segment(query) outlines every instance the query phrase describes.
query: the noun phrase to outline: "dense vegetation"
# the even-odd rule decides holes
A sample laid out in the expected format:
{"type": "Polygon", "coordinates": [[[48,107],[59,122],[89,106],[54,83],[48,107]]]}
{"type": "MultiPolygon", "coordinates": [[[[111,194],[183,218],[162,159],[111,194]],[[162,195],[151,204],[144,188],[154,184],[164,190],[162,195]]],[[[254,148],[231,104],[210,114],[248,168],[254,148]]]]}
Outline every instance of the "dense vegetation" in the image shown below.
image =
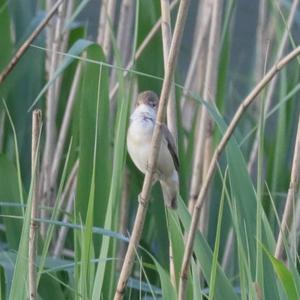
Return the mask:
{"type": "MultiPolygon", "coordinates": [[[[144,178],[127,155],[126,136],[130,113],[138,92],[151,89],[160,94],[168,64],[168,56],[179,5],[186,1],[166,1],[132,0],[80,1],[62,1],[57,11],[20,59],[0,81],[0,291],[1,299],[28,299],[31,292],[30,299],[113,299],[126,250],[134,222],[144,178]],[[90,24],[83,16],[87,7],[100,12],[98,24],[90,24]],[[37,232],[37,251],[33,236],[37,232]],[[35,123],[32,129],[32,117],[35,113],[35,123]],[[37,285],[38,295],[33,294],[37,285]]],[[[168,104],[167,123],[178,142],[180,193],[177,211],[165,209],[160,186],[153,185],[147,213],[132,272],[124,295],[124,299],[178,299],[183,256],[187,249],[187,238],[195,204],[201,211],[187,276],[186,299],[300,299],[299,250],[300,211],[299,194],[300,144],[299,60],[281,61],[275,70],[273,80],[260,87],[265,74],[289,52],[298,50],[299,28],[298,1],[259,1],[254,42],[245,60],[239,61],[234,33],[239,25],[237,0],[191,1],[168,104]],[[214,154],[241,103],[251,98],[255,101],[241,113],[238,125],[217,159],[211,182],[207,181],[210,163],[215,160],[214,154]],[[201,198],[201,191],[207,182],[208,192],[201,198]],[[256,88],[257,93],[252,97],[251,93],[256,88]]],[[[38,1],[0,0],[0,72],[4,70],[18,50],[56,4],[53,0],[38,1]]]]}

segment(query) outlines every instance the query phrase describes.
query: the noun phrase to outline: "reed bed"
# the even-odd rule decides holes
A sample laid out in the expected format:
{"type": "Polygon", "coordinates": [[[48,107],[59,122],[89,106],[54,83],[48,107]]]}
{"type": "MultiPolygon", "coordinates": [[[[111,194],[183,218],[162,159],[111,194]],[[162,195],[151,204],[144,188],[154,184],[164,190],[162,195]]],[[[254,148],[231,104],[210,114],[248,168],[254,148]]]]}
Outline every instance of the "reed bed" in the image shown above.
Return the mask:
{"type": "Polygon", "coordinates": [[[252,22],[245,28],[246,19],[242,1],[204,0],[121,0],[83,1],[65,0],[27,1],[26,5],[21,1],[0,1],[0,100],[0,288],[1,299],[100,299],[226,299],[300,299],[299,248],[300,212],[299,181],[300,170],[299,33],[299,1],[253,1],[252,22]],[[138,93],[145,90],[152,90],[161,96],[146,175],[140,173],[127,154],[126,137],[130,114],[138,93]],[[160,187],[152,184],[161,136],[161,123],[166,123],[175,139],[180,161],[178,206],[175,211],[165,208],[160,187]],[[251,47],[242,47],[248,40],[252,40],[251,47]]]}

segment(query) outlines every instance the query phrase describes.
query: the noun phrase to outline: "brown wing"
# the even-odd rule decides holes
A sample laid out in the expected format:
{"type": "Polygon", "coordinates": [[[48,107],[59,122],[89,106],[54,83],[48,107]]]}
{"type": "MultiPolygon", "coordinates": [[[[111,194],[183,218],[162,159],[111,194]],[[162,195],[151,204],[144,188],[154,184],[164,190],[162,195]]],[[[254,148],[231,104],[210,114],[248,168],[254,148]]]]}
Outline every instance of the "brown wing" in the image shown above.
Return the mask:
{"type": "Polygon", "coordinates": [[[171,133],[165,124],[162,124],[162,134],[165,139],[166,139],[168,148],[171,154],[174,164],[176,170],[178,171],[179,169],[179,161],[178,157],[177,148],[173,137],[171,133]]]}

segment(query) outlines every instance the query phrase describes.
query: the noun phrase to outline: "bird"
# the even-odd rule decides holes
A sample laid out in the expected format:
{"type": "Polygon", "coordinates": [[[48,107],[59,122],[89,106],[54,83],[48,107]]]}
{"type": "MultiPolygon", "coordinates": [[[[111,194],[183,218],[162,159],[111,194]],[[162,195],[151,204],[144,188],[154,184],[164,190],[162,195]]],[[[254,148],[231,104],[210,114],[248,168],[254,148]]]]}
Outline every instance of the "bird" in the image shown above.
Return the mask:
{"type": "MultiPolygon", "coordinates": [[[[140,93],[137,97],[135,108],[130,117],[130,122],[127,134],[127,146],[128,152],[134,164],[142,173],[146,173],[148,165],[148,160],[150,156],[152,140],[157,114],[159,99],[155,92],[149,90],[140,93]]],[[[163,194],[164,201],[167,208],[176,209],[177,207],[177,196],[179,188],[179,178],[178,174],[179,168],[179,162],[176,144],[174,139],[166,124],[162,123],[161,129],[162,131],[162,136],[160,149],[158,153],[158,157],[156,167],[154,174],[154,180],[153,185],[157,180],[160,182],[163,194]]]]}

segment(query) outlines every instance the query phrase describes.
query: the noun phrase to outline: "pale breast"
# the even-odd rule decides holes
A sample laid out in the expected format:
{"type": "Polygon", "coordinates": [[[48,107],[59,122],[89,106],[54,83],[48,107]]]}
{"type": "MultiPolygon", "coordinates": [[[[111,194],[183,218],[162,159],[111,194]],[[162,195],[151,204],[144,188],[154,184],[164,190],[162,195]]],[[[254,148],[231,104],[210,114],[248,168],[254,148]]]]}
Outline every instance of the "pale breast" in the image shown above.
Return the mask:
{"type": "Polygon", "coordinates": [[[149,126],[139,126],[142,124],[136,124],[136,122],[132,122],[129,128],[127,136],[127,146],[129,154],[131,158],[139,170],[144,173],[146,172],[146,167],[149,156],[149,153],[151,148],[151,144],[153,128],[149,126]]]}
{"type": "MultiPolygon", "coordinates": [[[[127,146],[129,154],[132,160],[137,167],[141,172],[146,173],[147,167],[147,162],[150,155],[152,138],[153,128],[139,126],[134,122],[132,122],[129,128],[127,136],[127,146]]],[[[157,175],[162,179],[167,178],[171,176],[175,169],[172,157],[168,149],[166,142],[162,142],[158,157],[157,164],[157,175]]]]}

